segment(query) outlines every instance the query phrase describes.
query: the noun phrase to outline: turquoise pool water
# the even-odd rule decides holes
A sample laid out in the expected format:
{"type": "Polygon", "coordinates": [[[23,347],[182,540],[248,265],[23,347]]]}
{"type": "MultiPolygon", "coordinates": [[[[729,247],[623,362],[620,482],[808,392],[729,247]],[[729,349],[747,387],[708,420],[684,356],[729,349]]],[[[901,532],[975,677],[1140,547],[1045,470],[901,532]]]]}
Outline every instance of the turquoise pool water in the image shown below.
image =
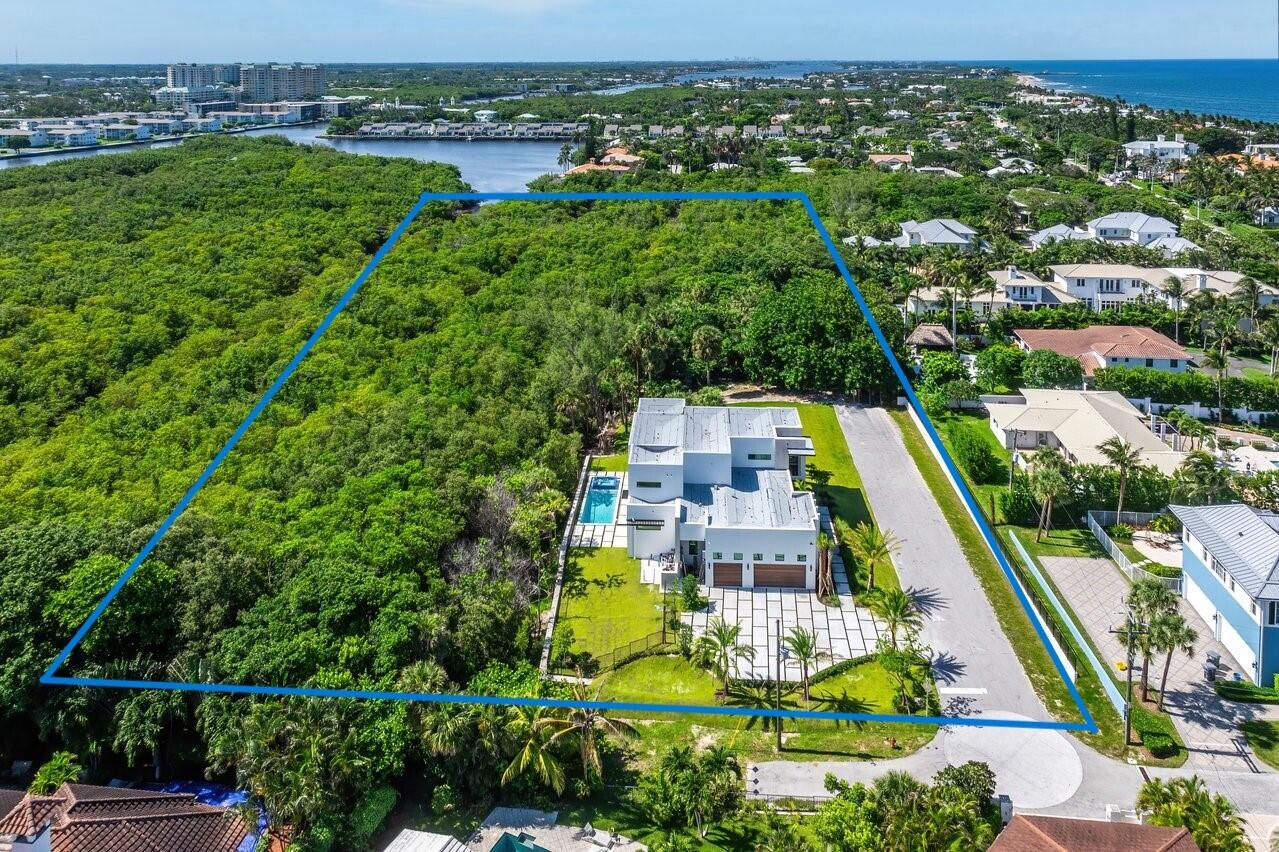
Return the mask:
{"type": "Polygon", "coordinates": [[[621,478],[616,476],[595,476],[591,480],[580,511],[580,522],[590,524],[609,524],[613,522],[620,493],[621,478]]]}

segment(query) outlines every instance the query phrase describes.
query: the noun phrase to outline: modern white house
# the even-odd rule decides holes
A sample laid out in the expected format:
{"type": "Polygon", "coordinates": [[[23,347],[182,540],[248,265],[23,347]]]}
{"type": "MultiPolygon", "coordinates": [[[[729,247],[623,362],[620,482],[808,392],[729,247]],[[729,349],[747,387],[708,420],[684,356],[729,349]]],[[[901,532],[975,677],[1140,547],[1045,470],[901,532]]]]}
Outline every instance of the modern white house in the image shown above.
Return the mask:
{"type": "Polygon", "coordinates": [[[1000,159],[998,165],[986,171],[985,174],[990,177],[999,177],[1013,175],[1031,174],[1037,172],[1037,166],[1029,160],[1019,157],[1006,157],[1000,159]]]}
{"type": "Polygon", "coordinates": [[[1044,389],[1023,389],[1017,398],[1002,398],[1000,402],[987,402],[992,431],[1006,449],[1030,452],[1043,445],[1059,450],[1071,464],[1108,464],[1098,446],[1111,437],[1120,437],[1139,451],[1142,463],[1152,465],[1166,474],[1172,474],[1181,464],[1186,454],[1174,450],[1150,430],[1145,417],[1118,392],[1044,389]]]}
{"type": "MultiPolygon", "coordinates": [[[[1003,269],[991,270],[986,274],[994,281],[994,292],[987,291],[975,295],[969,300],[962,300],[955,306],[959,310],[970,310],[979,321],[1006,309],[1030,310],[1042,307],[1055,307],[1080,301],[1052,280],[1045,281],[1030,271],[1009,266],[1003,269]]],[[[911,293],[906,302],[907,312],[916,315],[951,308],[951,294],[946,288],[926,287],[911,293]]]]}
{"type": "Polygon", "coordinates": [[[1063,224],[1058,224],[1041,230],[1029,236],[1029,242],[1032,249],[1037,249],[1046,244],[1060,240],[1089,240],[1094,239],[1087,229],[1075,227],[1063,224]]]}
{"type": "Polygon", "coordinates": [[[1214,637],[1222,642],[1243,668],[1240,675],[1260,685],[1270,686],[1279,672],[1279,515],[1241,504],[1190,507],[1173,505],[1168,508],[1182,522],[1182,563],[1185,598],[1211,627],[1214,637]]]}
{"type": "Polygon", "coordinates": [[[1184,160],[1198,152],[1198,145],[1192,142],[1187,142],[1182,134],[1176,134],[1172,140],[1168,140],[1165,135],[1159,135],[1153,140],[1138,140],[1127,143],[1123,146],[1129,161],[1145,157],[1154,157],[1161,162],[1178,161],[1184,160]]]}
{"type": "Polygon", "coordinates": [[[631,427],[628,457],[628,490],[618,522],[625,525],[628,555],[639,559],[677,565],[710,587],[751,587],[815,588],[819,517],[813,493],[795,490],[792,483],[805,477],[805,459],[814,455],[812,440],[804,435],[797,409],[781,407],[703,407],[687,405],[683,399],[641,398],[631,427]]]}
{"type": "Polygon", "coordinates": [[[1123,264],[1088,263],[1084,264],[1063,264],[1049,267],[1054,286],[1097,311],[1113,307],[1141,298],[1149,298],[1158,293],[1169,276],[1168,270],[1157,268],[1146,268],[1123,264]]]}

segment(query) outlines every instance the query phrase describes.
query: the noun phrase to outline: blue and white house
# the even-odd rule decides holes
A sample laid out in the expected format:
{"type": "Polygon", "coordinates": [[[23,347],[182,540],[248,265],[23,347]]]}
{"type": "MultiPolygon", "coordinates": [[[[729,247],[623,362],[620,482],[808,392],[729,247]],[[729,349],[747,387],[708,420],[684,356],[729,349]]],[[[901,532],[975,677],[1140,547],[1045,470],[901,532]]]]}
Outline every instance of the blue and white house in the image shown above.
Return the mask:
{"type": "Polygon", "coordinates": [[[1279,514],[1262,511],[1240,503],[1200,507],[1170,506],[1170,511],[1183,523],[1182,559],[1186,599],[1211,627],[1214,634],[1239,661],[1243,676],[1260,685],[1271,685],[1279,668],[1279,514]]]}

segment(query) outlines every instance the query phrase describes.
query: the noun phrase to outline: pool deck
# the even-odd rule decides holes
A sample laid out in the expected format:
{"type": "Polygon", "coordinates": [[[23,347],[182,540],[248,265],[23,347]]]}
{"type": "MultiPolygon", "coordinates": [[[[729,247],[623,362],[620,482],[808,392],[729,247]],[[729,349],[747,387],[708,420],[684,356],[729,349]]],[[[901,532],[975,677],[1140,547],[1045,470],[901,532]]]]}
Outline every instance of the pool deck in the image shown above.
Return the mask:
{"type": "Polygon", "coordinates": [[[592,472],[586,486],[587,493],[590,487],[590,481],[599,476],[606,477],[621,477],[621,482],[616,510],[613,523],[601,524],[586,523],[580,521],[573,527],[571,546],[589,548],[614,547],[626,547],[626,528],[616,523],[617,517],[621,510],[621,492],[626,489],[628,482],[628,474],[602,471],[592,472]]]}

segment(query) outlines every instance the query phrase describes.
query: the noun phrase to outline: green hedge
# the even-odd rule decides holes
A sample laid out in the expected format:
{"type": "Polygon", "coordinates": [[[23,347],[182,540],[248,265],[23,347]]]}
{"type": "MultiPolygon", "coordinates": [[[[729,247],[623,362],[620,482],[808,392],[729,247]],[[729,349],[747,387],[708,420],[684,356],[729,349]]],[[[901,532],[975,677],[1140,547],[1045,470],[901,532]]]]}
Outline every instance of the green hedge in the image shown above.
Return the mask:
{"type": "MultiPolygon", "coordinates": [[[[1171,404],[1186,404],[1198,402],[1202,405],[1216,407],[1218,399],[1215,375],[1203,372],[1172,373],[1148,368],[1128,368],[1114,367],[1098,369],[1094,375],[1094,386],[1100,390],[1115,390],[1130,398],[1150,398],[1157,402],[1171,404]]],[[[1279,411],[1279,380],[1227,376],[1223,383],[1224,402],[1227,408],[1245,407],[1255,411],[1279,411]]]]}
{"type": "Polygon", "coordinates": [[[367,846],[377,832],[381,829],[396,803],[397,793],[393,787],[384,784],[369,791],[357,803],[352,814],[349,838],[359,849],[367,846]]]}
{"type": "Polygon", "coordinates": [[[1279,704],[1279,689],[1260,687],[1245,681],[1218,680],[1214,684],[1214,689],[1220,697],[1229,700],[1242,702],[1266,704],[1279,704]]]}

